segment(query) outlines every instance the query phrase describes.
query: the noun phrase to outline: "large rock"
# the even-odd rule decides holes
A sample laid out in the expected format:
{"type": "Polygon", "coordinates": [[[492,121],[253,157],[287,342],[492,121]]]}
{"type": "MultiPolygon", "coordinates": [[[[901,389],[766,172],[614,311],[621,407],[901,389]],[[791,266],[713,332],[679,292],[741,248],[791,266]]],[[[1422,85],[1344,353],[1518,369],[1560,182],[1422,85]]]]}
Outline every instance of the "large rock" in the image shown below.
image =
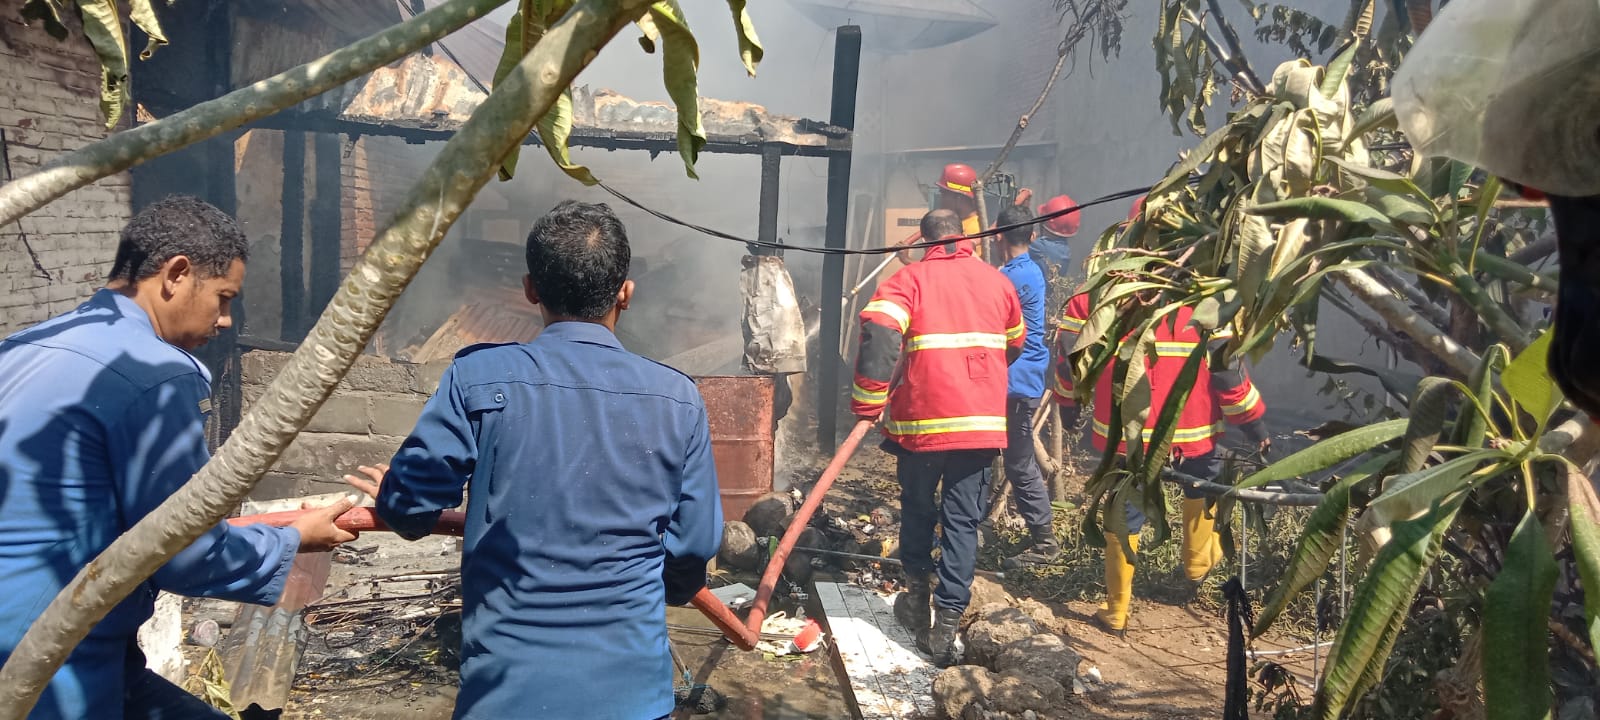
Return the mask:
{"type": "Polygon", "coordinates": [[[985,609],[995,605],[1009,605],[1012,598],[1001,584],[980,576],[975,578],[970,589],[971,595],[971,600],[962,620],[963,627],[967,627],[982,617],[985,609]]]}
{"type": "Polygon", "coordinates": [[[761,496],[747,511],[743,521],[760,537],[781,537],[795,509],[793,500],[789,494],[781,492],[774,492],[761,496]]]}
{"type": "Polygon", "coordinates": [[[1006,646],[1041,633],[1038,624],[1020,609],[1004,605],[993,604],[980,608],[980,618],[966,629],[967,661],[992,667],[1006,646]]]}
{"type": "Polygon", "coordinates": [[[1066,634],[1066,623],[1061,620],[1051,608],[1033,599],[1025,599],[1018,602],[1017,607],[1032,618],[1044,631],[1062,634],[1066,634]]]}
{"type": "Polygon", "coordinates": [[[736,520],[725,522],[722,543],[718,558],[721,563],[735,569],[749,571],[754,571],[758,569],[760,559],[756,533],[745,523],[736,520]]]}
{"type": "Polygon", "coordinates": [[[1079,654],[1069,648],[1063,639],[1058,635],[1042,633],[1006,645],[995,660],[994,668],[997,672],[1024,676],[1048,678],[1060,684],[1065,691],[1071,692],[1081,658],[1079,654]]]}
{"type": "Polygon", "coordinates": [[[932,689],[934,700],[939,717],[945,720],[960,720],[968,707],[979,704],[992,693],[1001,677],[985,668],[973,665],[959,665],[942,670],[935,678],[932,689]]]}
{"type": "Polygon", "coordinates": [[[1037,713],[1048,713],[1065,702],[1067,693],[1060,684],[1049,678],[1008,673],[1003,673],[990,694],[988,704],[996,711],[1016,716],[1031,711],[1037,713]]]}
{"type": "Polygon", "coordinates": [[[1000,674],[979,666],[961,665],[944,670],[937,675],[933,684],[933,694],[938,717],[947,720],[966,720],[970,718],[1015,718],[1050,714],[1067,699],[1061,686],[1050,679],[1016,674],[1000,674]]]}

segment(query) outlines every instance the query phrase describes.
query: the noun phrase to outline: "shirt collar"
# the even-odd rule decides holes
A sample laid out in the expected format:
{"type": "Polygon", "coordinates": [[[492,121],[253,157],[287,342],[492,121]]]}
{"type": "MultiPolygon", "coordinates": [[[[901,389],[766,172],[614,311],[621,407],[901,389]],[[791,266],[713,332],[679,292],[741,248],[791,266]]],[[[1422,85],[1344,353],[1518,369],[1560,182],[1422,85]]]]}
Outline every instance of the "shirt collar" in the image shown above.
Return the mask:
{"type": "Polygon", "coordinates": [[[957,257],[974,257],[974,247],[972,239],[963,239],[956,242],[929,247],[926,251],[923,260],[930,260],[957,257]]]}
{"type": "Polygon", "coordinates": [[[1029,253],[1024,253],[1005,262],[1004,268],[1009,269],[1017,269],[1029,265],[1036,264],[1029,253]]]}
{"type": "Polygon", "coordinates": [[[563,321],[545,327],[540,333],[539,339],[549,338],[553,340],[591,344],[621,349],[622,345],[613,332],[602,325],[597,323],[577,321],[563,321]]]}
{"type": "Polygon", "coordinates": [[[135,324],[142,330],[155,334],[153,324],[145,310],[132,299],[121,293],[108,289],[103,288],[96,291],[84,305],[85,309],[109,310],[118,314],[126,320],[135,324]]]}

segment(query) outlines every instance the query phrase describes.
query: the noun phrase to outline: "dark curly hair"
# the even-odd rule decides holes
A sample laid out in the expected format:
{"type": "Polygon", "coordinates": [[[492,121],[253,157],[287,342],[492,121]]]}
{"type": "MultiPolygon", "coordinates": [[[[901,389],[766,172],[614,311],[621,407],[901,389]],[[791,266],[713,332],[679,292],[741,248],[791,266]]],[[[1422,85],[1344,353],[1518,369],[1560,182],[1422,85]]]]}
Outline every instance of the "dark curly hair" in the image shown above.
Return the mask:
{"type": "Polygon", "coordinates": [[[186,195],[172,195],[150,205],[137,214],[123,229],[109,279],[136,282],[157,274],[164,263],[180,254],[190,260],[201,278],[224,276],[234,260],[246,260],[248,242],[236,221],[218,208],[195,197],[186,195]]]}
{"type": "MultiPolygon", "coordinates": [[[[1019,205],[1013,205],[1003,208],[998,217],[998,225],[1007,226],[1025,223],[1034,219],[1034,215],[1027,207],[1019,205]]],[[[1034,227],[1030,225],[1005,232],[1003,236],[1006,242],[1013,245],[1027,244],[1033,240],[1034,227]]]]}
{"type": "Polygon", "coordinates": [[[631,258],[630,246],[623,224],[606,204],[592,204],[566,200],[538,220],[528,236],[525,253],[529,275],[542,303],[553,312],[564,316],[589,320],[605,316],[615,306],[617,294],[626,280],[631,258]]]}

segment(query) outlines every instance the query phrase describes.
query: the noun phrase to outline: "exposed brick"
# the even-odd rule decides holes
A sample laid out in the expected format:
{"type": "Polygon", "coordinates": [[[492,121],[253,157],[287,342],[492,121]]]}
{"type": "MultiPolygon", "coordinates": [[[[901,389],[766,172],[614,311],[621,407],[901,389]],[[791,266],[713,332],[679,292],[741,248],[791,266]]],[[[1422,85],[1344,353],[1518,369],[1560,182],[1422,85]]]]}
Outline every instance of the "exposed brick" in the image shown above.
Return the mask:
{"type": "Polygon", "coordinates": [[[370,432],[369,405],[367,397],[361,394],[336,393],[327,399],[304,429],[303,432],[365,434],[370,432]]]}
{"type": "Polygon", "coordinates": [[[343,386],[353,390],[388,392],[408,392],[414,385],[413,365],[405,363],[396,363],[372,356],[364,356],[360,357],[343,380],[343,386]]]}
{"type": "Polygon", "coordinates": [[[415,378],[414,391],[420,394],[431,396],[437,392],[442,375],[451,366],[451,361],[443,360],[423,364],[415,365],[415,378]]]}
{"type": "Polygon", "coordinates": [[[375,435],[408,436],[415,426],[418,417],[427,398],[421,395],[407,393],[372,396],[370,403],[370,431],[375,435]]]}
{"type": "Polygon", "coordinates": [[[259,350],[253,350],[242,354],[242,377],[249,383],[265,385],[272,381],[288,361],[291,354],[259,350]]]}
{"type": "Polygon", "coordinates": [[[278,471],[313,475],[333,481],[360,465],[388,461],[403,441],[402,437],[331,434],[301,432],[280,458],[274,469],[278,471]]]}

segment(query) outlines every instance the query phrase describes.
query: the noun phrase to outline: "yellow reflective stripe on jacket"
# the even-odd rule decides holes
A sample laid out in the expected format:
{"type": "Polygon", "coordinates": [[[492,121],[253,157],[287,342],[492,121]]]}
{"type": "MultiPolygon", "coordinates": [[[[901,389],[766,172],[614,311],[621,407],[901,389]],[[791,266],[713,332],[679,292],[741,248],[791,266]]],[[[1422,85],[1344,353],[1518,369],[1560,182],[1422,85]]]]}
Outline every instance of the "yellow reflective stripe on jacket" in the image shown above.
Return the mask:
{"type": "Polygon", "coordinates": [[[862,312],[877,312],[888,316],[896,321],[902,334],[908,330],[910,321],[910,314],[908,310],[888,300],[874,300],[866,305],[862,312]]]}
{"type": "Polygon", "coordinates": [[[1007,419],[1003,416],[968,416],[964,417],[898,421],[893,419],[885,423],[884,428],[890,434],[904,436],[976,431],[995,432],[1005,432],[1007,428],[1007,419]]]}
{"type": "Polygon", "coordinates": [[[1155,343],[1157,356],[1166,356],[1187,357],[1191,355],[1198,343],[1194,342],[1172,341],[1159,341],[1155,343]]]}
{"type": "Polygon", "coordinates": [[[1245,397],[1235,404],[1228,404],[1223,406],[1223,410],[1225,414],[1230,416],[1246,414],[1255,408],[1261,401],[1261,397],[1255,386],[1252,383],[1245,397]]]}
{"type": "Polygon", "coordinates": [[[1005,335],[1006,341],[1012,341],[1025,335],[1026,329],[1025,323],[1020,323],[1006,331],[1005,335]]]}
{"type": "Polygon", "coordinates": [[[933,349],[953,349],[978,348],[1005,349],[1007,342],[1006,336],[993,333],[929,333],[912,337],[906,341],[906,352],[912,352],[933,349]]]}
{"type": "Polygon", "coordinates": [[[871,391],[863,388],[858,384],[853,384],[852,389],[852,400],[859,403],[868,404],[881,404],[887,401],[888,393],[887,389],[880,391],[871,391]]]}
{"type": "MultiPolygon", "coordinates": [[[[1214,424],[1188,428],[1179,428],[1174,431],[1172,441],[1179,444],[1198,441],[1213,437],[1221,433],[1224,428],[1224,423],[1219,422],[1214,424]]],[[[1103,438],[1109,437],[1109,426],[1096,419],[1093,424],[1093,429],[1096,434],[1103,438]]],[[[1147,427],[1142,430],[1142,440],[1148,442],[1153,439],[1154,429],[1147,427]]]]}
{"type": "Polygon", "coordinates": [[[1058,329],[1075,333],[1081,332],[1087,322],[1087,318],[1077,318],[1064,315],[1058,325],[1058,329]]]}

